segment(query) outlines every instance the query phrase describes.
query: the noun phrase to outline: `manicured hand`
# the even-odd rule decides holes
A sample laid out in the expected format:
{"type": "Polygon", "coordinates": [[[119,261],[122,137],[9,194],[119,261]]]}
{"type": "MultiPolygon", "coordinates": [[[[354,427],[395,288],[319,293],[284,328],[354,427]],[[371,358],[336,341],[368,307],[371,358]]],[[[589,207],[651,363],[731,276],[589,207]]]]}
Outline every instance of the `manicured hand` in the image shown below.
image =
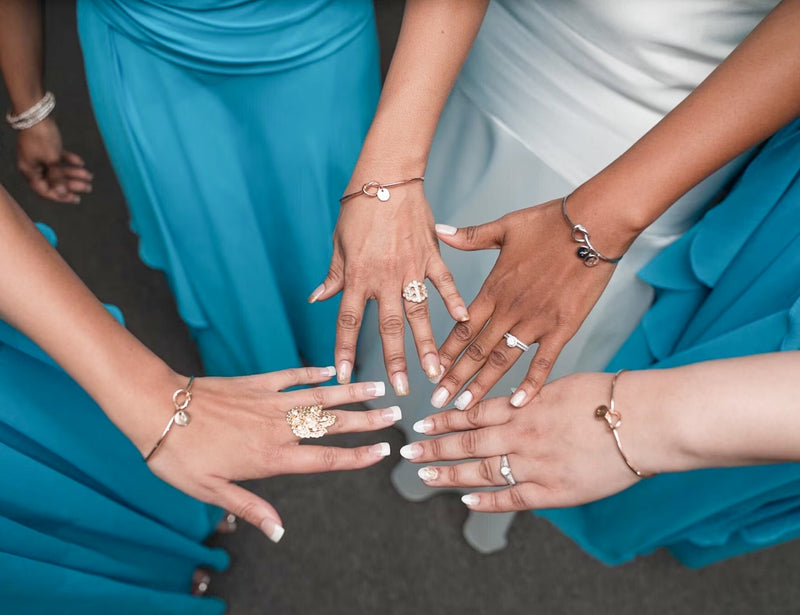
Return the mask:
{"type": "MultiPolygon", "coordinates": [[[[334,236],[334,251],[327,278],[309,297],[310,302],[327,299],[342,291],[342,299],[338,316],[335,358],[339,383],[349,382],[355,359],[356,345],[366,303],[370,299],[377,299],[380,332],[386,371],[397,395],[408,395],[409,389],[404,343],[405,319],[409,321],[422,367],[431,380],[438,381],[442,370],[430,322],[428,300],[417,303],[403,299],[403,289],[413,281],[424,282],[427,278],[436,286],[450,314],[456,321],[468,320],[468,312],[449,271],[440,255],[431,212],[420,182],[390,188],[391,198],[385,202],[364,196],[358,196],[342,204],[334,236]]],[[[362,184],[351,184],[347,192],[358,190],[362,184]]]]}
{"type": "MultiPolygon", "coordinates": [[[[198,378],[193,382],[191,403],[187,409],[191,417],[190,423],[184,427],[175,426],[148,463],[152,470],[165,481],[197,499],[219,506],[258,527],[275,543],[283,536],[283,524],[277,511],[266,501],[236,484],[237,481],[287,474],[301,474],[363,468],[374,464],[389,454],[389,444],[385,442],[354,448],[344,448],[313,444],[302,445],[286,420],[286,413],[294,407],[320,405],[328,409],[336,418],[335,423],[327,428],[329,434],[374,431],[391,426],[401,417],[398,407],[367,411],[347,411],[333,408],[339,405],[361,402],[383,396],[385,388],[383,382],[363,383],[280,392],[294,386],[325,382],[335,374],[333,367],[293,369],[260,375],[236,378],[198,378]]],[[[159,423],[151,441],[136,443],[145,456],[163,427],[159,423]]],[[[174,410],[167,395],[163,420],[165,425],[174,410]]],[[[179,389],[186,385],[187,379],[176,375],[175,383],[179,389]]]]}
{"type": "Polygon", "coordinates": [[[19,132],[17,142],[18,168],[28,181],[32,189],[40,196],[57,202],[80,203],[80,195],[91,192],[93,175],[85,168],[84,160],[76,154],[63,149],[60,132],[53,118],[48,118],[34,126],[19,132]]]}
{"type": "Polygon", "coordinates": [[[559,200],[510,213],[495,221],[480,226],[457,229],[446,225],[435,225],[439,238],[450,246],[463,250],[500,249],[498,259],[476,298],[469,307],[470,321],[457,323],[439,350],[439,356],[446,370],[430,401],[434,407],[443,408],[462,388],[467,387],[454,401],[459,409],[470,408],[487,393],[518,359],[530,361],[530,367],[511,400],[512,405],[520,407],[532,400],[544,384],[561,350],[578,329],[605,288],[614,270],[613,265],[601,261],[594,267],[586,267],[576,255],[578,244],[572,241],[569,226],[564,222],[559,200]],[[526,353],[517,347],[510,347],[504,337],[508,332],[532,348],[526,353]]]}

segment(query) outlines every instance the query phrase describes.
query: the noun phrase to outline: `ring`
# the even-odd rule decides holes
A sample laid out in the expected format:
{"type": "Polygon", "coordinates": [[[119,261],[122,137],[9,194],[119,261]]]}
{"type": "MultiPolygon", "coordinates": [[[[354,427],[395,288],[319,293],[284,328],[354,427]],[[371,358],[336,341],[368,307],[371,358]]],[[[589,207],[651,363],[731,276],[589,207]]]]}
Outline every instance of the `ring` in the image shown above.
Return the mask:
{"type": "Polygon", "coordinates": [[[513,475],[509,464],[507,455],[503,454],[505,455],[501,455],[500,462],[500,472],[509,486],[513,486],[518,484],[513,475]]]}
{"type": "Polygon", "coordinates": [[[529,350],[529,346],[521,341],[515,336],[509,332],[504,334],[504,338],[506,339],[506,345],[511,348],[512,347],[516,347],[524,352],[529,350]]]}
{"type": "Polygon", "coordinates": [[[294,435],[301,439],[308,438],[318,438],[324,436],[327,432],[327,428],[335,424],[337,418],[332,412],[324,411],[322,405],[314,405],[312,406],[298,406],[293,408],[286,413],[286,421],[289,424],[294,435]]]}
{"type": "Polygon", "coordinates": [[[403,290],[403,297],[408,301],[416,303],[420,303],[426,300],[428,296],[428,292],[424,283],[417,280],[413,280],[405,286],[403,290]]]}

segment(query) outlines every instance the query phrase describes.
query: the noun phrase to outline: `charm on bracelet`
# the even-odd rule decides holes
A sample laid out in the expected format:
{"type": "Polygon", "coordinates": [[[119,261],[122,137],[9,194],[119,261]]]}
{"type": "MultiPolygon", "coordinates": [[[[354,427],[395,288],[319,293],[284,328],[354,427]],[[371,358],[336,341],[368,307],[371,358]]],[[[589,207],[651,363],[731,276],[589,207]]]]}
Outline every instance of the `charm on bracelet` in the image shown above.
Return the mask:
{"type": "Polygon", "coordinates": [[[622,256],[615,258],[609,258],[600,253],[591,243],[589,231],[583,225],[573,223],[568,214],[566,208],[566,203],[569,195],[566,195],[562,198],[561,207],[562,214],[567,224],[571,227],[570,234],[572,240],[577,243],[582,245],[576,250],[576,254],[583,262],[586,267],[594,267],[601,261],[612,264],[616,264],[621,260],[622,256]]]}

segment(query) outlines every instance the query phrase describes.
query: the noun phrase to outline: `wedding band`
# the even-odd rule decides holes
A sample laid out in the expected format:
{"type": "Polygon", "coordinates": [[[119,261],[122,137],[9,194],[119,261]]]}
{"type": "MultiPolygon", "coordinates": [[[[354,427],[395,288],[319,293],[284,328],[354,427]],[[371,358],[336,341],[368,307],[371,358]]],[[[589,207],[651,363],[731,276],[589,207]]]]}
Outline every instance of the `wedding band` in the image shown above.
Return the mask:
{"type": "Polygon", "coordinates": [[[324,411],[322,405],[314,405],[312,406],[298,406],[293,408],[286,413],[286,421],[289,424],[294,435],[301,439],[308,438],[318,438],[323,436],[328,432],[327,428],[335,424],[337,418],[332,412],[324,411]]]}
{"type": "Polygon", "coordinates": [[[509,464],[507,455],[503,454],[505,455],[501,455],[500,462],[500,473],[503,477],[509,486],[514,486],[518,483],[513,476],[511,469],[509,464]]]}
{"type": "Polygon", "coordinates": [[[519,339],[509,332],[504,334],[504,338],[506,339],[506,345],[511,348],[514,347],[518,348],[524,352],[529,350],[529,345],[522,342],[519,339]]]}
{"type": "Polygon", "coordinates": [[[403,297],[408,301],[416,303],[420,303],[426,300],[428,296],[428,292],[425,284],[417,280],[413,280],[405,286],[403,290],[403,297]]]}

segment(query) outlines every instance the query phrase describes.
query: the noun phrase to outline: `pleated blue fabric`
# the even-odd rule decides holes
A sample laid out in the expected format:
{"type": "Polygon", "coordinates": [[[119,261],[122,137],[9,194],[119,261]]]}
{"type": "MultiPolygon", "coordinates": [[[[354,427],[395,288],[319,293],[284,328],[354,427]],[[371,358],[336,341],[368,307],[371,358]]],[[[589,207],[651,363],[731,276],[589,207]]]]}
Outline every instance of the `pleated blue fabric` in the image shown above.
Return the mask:
{"type": "MultiPolygon", "coordinates": [[[[726,198],[689,231],[642,270],[639,276],[656,289],[656,299],[640,324],[612,361],[607,370],[673,367],[713,359],[800,349],[800,118],[777,133],[764,146],[726,198]]],[[[579,507],[538,512],[565,532],[591,554],[609,564],[619,564],[663,546],[689,567],[699,567],[736,555],[800,537],[800,463],[708,470],[658,476],[641,482],[615,496],[579,507]]]]}
{"type": "Polygon", "coordinates": [[[139,235],[142,261],[165,272],[181,316],[195,337],[208,375],[242,375],[308,364],[332,365],[338,300],[311,305],[305,300],[327,274],[339,198],[347,183],[377,103],[380,84],[376,30],[371,0],[142,0],[78,0],[78,23],[90,93],[97,121],[130,209],[132,229],[139,235]]]}

